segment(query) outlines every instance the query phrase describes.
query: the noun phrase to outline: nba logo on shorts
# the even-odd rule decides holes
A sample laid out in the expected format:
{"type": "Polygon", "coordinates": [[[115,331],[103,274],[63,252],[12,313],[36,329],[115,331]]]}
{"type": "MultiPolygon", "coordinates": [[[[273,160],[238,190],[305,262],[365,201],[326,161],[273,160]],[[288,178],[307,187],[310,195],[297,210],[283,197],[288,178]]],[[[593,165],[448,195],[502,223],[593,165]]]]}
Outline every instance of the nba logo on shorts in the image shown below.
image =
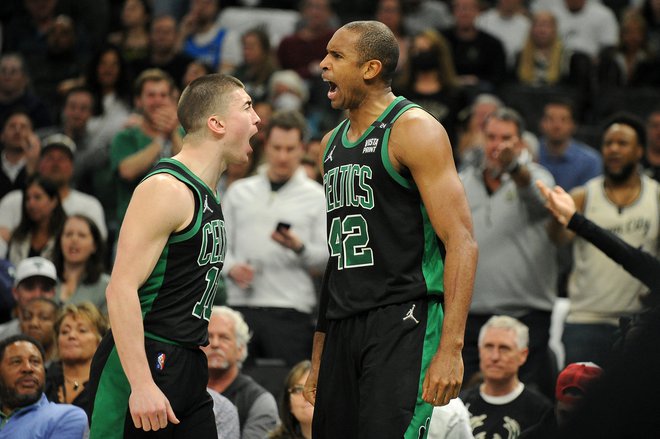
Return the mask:
{"type": "Polygon", "coordinates": [[[156,369],[161,371],[164,370],[165,364],[166,355],[162,352],[157,355],[156,369]]]}

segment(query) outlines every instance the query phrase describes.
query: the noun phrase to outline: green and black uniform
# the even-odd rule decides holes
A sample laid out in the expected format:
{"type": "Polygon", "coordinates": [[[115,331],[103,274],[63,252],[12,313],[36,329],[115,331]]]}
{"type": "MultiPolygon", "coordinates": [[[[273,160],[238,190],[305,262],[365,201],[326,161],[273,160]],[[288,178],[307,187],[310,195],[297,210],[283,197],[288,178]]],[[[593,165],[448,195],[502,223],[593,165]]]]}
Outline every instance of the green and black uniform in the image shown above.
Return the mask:
{"type": "MultiPolygon", "coordinates": [[[[162,159],[145,178],[158,174],[169,174],[188,186],[194,195],[195,205],[192,222],[182,231],[171,234],[151,274],[138,291],[144,326],[147,357],[154,380],[169,400],[180,424],[168,424],[168,429],[173,429],[173,437],[217,437],[212,409],[212,400],[206,391],[207,379],[207,359],[199,347],[208,344],[208,324],[226,249],[226,235],[221,207],[215,193],[180,162],[170,159],[162,159]]],[[[135,429],[128,408],[130,386],[120,363],[112,334],[108,334],[102,341],[93,360],[89,385],[94,395],[89,412],[91,423],[91,438],[138,437],[142,433],[135,429]]]]}
{"type": "Polygon", "coordinates": [[[326,333],[315,408],[313,429],[315,438],[424,438],[433,407],[421,400],[421,388],[427,367],[438,346],[443,315],[441,303],[443,295],[444,249],[431,224],[417,188],[409,172],[397,172],[389,160],[388,141],[394,122],[407,110],[418,106],[399,96],[357,141],[352,143],[346,138],[351,121],[345,120],[331,133],[323,160],[330,259],[321,300],[318,330],[326,333]]]}

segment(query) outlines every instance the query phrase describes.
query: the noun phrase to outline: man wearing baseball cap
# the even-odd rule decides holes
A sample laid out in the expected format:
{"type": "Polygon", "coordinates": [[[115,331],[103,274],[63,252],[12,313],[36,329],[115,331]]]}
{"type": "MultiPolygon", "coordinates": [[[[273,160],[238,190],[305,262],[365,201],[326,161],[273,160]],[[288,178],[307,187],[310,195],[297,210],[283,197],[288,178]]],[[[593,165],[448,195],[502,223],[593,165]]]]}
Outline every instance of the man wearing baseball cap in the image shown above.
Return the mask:
{"type": "Polygon", "coordinates": [[[581,362],[568,364],[558,376],[556,385],[557,415],[557,421],[559,425],[564,424],[568,418],[579,406],[593,381],[601,376],[603,370],[597,365],[590,362],[581,362]]]}
{"type": "Polygon", "coordinates": [[[13,335],[21,333],[20,326],[18,318],[22,308],[26,306],[28,302],[35,298],[39,297],[54,298],[55,294],[55,287],[57,283],[57,275],[55,266],[51,261],[42,257],[30,257],[21,261],[16,268],[12,293],[16,302],[16,306],[14,312],[14,318],[8,322],[0,325],[0,340],[13,335]]]}
{"type": "MultiPolygon", "coordinates": [[[[67,215],[84,214],[94,221],[98,227],[104,239],[108,238],[103,206],[95,197],[77,190],[71,186],[74,170],[74,156],[76,152],[76,145],[68,136],[61,134],[54,134],[44,139],[42,143],[41,152],[36,171],[45,178],[51,181],[57,186],[63,207],[67,215]]],[[[0,237],[8,242],[11,231],[15,229],[20,222],[22,199],[22,191],[11,191],[0,200],[0,237]]]]}

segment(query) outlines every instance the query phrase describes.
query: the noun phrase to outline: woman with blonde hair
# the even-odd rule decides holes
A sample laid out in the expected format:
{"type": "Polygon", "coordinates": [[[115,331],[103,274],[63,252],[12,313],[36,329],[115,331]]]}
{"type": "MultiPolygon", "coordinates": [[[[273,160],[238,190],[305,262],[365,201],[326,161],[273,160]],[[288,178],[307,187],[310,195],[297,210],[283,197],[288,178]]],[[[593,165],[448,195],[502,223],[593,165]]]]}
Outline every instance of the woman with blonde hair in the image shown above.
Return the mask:
{"type": "Polygon", "coordinates": [[[304,360],[295,365],[290,371],[287,376],[284,383],[285,387],[280,399],[280,406],[281,424],[269,435],[269,439],[311,439],[312,427],[312,422],[314,407],[303,397],[303,389],[311,368],[311,364],[309,360],[304,360]]]}
{"type": "Polygon", "coordinates": [[[61,310],[54,326],[59,361],[53,363],[47,370],[45,394],[51,402],[71,404],[85,408],[89,402],[89,391],[86,387],[89,376],[93,356],[102,338],[108,330],[108,322],[95,305],[90,302],[83,302],[77,305],[69,303],[61,310]]]}
{"type": "Polygon", "coordinates": [[[516,76],[519,83],[530,86],[551,86],[563,83],[570,83],[579,86],[587,85],[590,77],[591,61],[587,55],[582,53],[573,53],[565,48],[558,34],[558,24],[555,16],[550,11],[539,11],[532,16],[532,25],[526,42],[517,60],[516,76]]]}

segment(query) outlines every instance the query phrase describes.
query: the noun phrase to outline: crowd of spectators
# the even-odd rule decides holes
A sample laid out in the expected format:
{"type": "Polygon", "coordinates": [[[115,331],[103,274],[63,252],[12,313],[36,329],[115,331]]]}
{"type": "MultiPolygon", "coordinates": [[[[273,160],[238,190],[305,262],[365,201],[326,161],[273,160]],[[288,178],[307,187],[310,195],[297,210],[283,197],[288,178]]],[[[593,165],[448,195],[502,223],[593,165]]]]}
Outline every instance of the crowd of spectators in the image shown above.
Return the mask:
{"type": "Polygon", "coordinates": [[[516,379],[553,401],[557,374],[567,363],[596,362],[606,376],[618,321],[643,311],[643,286],[580,238],[561,236],[534,181],[571,190],[582,214],[653,255],[659,252],[660,170],[660,0],[339,0],[155,0],[7,0],[0,3],[0,307],[0,338],[25,333],[1,348],[41,354],[42,370],[35,372],[43,387],[31,401],[46,410],[49,401],[84,406],[84,387],[94,349],[107,327],[105,298],[118,232],[133,189],[159,159],[177,154],[185,135],[175,115],[178,96],[193,79],[212,72],[232,74],[244,83],[262,123],[251,141],[254,152],[248,165],[228,168],[217,187],[226,210],[230,251],[216,304],[236,307],[244,316],[223,308],[214,313],[214,332],[222,322],[239,342],[229,368],[218,367],[210,357],[212,388],[239,406],[237,414],[220,408],[227,401],[215,393],[216,415],[240,424],[219,436],[263,439],[270,430],[274,437],[310,438],[309,411],[299,391],[307,366],[315,307],[325,257],[322,182],[318,166],[319,139],[344,117],[330,106],[319,66],[334,30],[354,19],[374,19],[385,23],[398,39],[400,54],[392,90],[420,105],[440,121],[448,133],[471,209],[480,256],[466,339],[466,388],[481,383],[479,331],[495,314],[514,317],[527,327],[524,358],[516,367],[516,379]],[[553,329],[551,319],[560,302],[569,304],[565,352],[549,347],[553,329]],[[270,366],[286,384],[261,388],[249,375],[270,366]],[[267,413],[255,430],[244,425],[255,416],[252,402],[267,413]],[[279,429],[275,403],[268,391],[282,398],[279,429]],[[242,394],[237,383],[251,388],[249,395],[242,394]],[[241,334],[247,320],[253,334],[241,334]]]}

